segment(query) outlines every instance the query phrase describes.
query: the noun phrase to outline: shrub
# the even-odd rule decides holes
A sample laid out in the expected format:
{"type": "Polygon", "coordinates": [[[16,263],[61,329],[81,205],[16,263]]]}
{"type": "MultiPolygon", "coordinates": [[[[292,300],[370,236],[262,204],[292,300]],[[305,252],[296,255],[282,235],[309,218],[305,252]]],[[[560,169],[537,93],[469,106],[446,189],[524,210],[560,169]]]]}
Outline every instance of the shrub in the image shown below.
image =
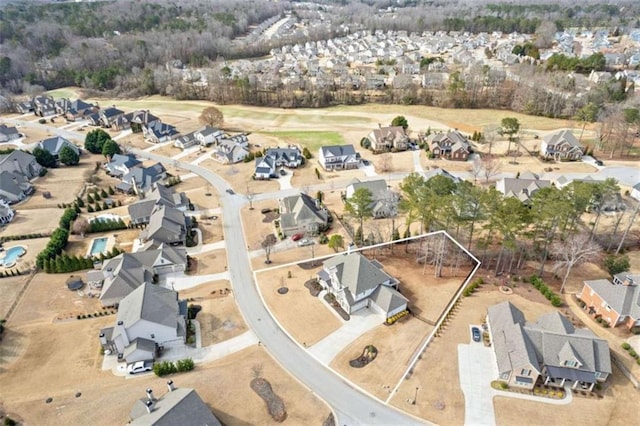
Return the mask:
{"type": "Polygon", "coordinates": [[[509,387],[507,383],[501,382],[500,384],[500,388],[504,390],[508,389],[508,387],[509,387]]]}
{"type": "Polygon", "coordinates": [[[173,362],[165,361],[164,362],[156,363],[154,365],[153,370],[156,375],[160,377],[177,372],[177,369],[173,362]]]}
{"type": "Polygon", "coordinates": [[[185,359],[176,361],[176,368],[178,372],[182,372],[189,371],[193,370],[195,366],[193,361],[190,357],[185,359]]]}
{"type": "Polygon", "coordinates": [[[621,345],[621,346],[623,349],[628,351],[631,347],[629,343],[626,342],[621,345]]]}
{"type": "Polygon", "coordinates": [[[636,358],[638,356],[635,350],[634,349],[630,349],[628,352],[630,356],[636,358]]]}

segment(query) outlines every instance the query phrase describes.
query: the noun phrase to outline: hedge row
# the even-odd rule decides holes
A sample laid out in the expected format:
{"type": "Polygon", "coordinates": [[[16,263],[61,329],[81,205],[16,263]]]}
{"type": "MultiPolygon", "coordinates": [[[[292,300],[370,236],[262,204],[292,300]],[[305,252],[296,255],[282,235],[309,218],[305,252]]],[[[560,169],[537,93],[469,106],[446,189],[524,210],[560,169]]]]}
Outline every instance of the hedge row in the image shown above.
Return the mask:
{"type": "Polygon", "coordinates": [[[107,220],[95,220],[89,224],[88,233],[102,232],[109,231],[126,229],[127,226],[122,219],[115,220],[113,219],[109,219],[107,220]]]}
{"type": "Polygon", "coordinates": [[[60,228],[56,228],[51,235],[50,240],[45,248],[37,255],[36,262],[36,266],[41,269],[44,267],[45,260],[49,259],[54,259],[57,255],[61,254],[62,250],[65,248],[68,241],[69,233],[68,229],[60,228]]]}
{"type": "Polygon", "coordinates": [[[106,255],[102,254],[97,257],[93,257],[85,258],[77,256],[62,255],[58,255],[53,258],[44,259],[42,267],[46,273],[66,273],[86,269],[92,269],[95,261],[100,261],[114,257],[122,253],[118,248],[114,247],[113,250],[106,255]]]}
{"type": "Polygon", "coordinates": [[[468,297],[474,293],[478,287],[484,283],[484,279],[480,277],[475,280],[467,286],[463,292],[463,297],[468,297]]]}
{"type": "Polygon", "coordinates": [[[532,275],[530,278],[530,282],[535,288],[539,290],[541,294],[545,296],[551,303],[554,307],[558,307],[562,305],[562,298],[554,293],[544,282],[541,278],[536,275],[532,275]]]}
{"type": "Polygon", "coordinates": [[[185,359],[176,361],[176,362],[165,361],[154,364],[153,370],[156,375],[160,377],[178,372],[184,372],[193,370],[195,366],[193,361],[190,357],[185,359]]]}
{"type": "Polygon", "coordinates": [[[47,233],[34,233],[32,234],[14,235],[8,236],[4,236],[0,237],[0,242],[4,242],[18,240],[32,239],[39,238],[49,237],[51,235],[47,233]]]}

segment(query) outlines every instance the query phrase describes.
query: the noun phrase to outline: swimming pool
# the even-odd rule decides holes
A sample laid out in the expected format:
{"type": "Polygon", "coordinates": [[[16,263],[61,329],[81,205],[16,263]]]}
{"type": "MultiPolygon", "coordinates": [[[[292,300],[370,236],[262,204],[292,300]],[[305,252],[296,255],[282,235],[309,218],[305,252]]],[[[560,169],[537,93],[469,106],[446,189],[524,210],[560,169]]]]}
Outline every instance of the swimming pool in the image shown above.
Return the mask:
{"type": "Polygon", "coordinates": [[[27,250],[21,246],[13,246],[15,247],[8,248],[5,253],[5,257],[3,258],[2,263],[4,267],[11,267],[15,265],[17,258],[25,254],[27,250]]]}
{"type": "Polygon", "coordinates": [[[108,239],[109,238],[105,237],[103,238],[97,238],[93,240],[92,245],[90,251],[90,255],[93,256],[98,255],[105,252],[108,239]]]}

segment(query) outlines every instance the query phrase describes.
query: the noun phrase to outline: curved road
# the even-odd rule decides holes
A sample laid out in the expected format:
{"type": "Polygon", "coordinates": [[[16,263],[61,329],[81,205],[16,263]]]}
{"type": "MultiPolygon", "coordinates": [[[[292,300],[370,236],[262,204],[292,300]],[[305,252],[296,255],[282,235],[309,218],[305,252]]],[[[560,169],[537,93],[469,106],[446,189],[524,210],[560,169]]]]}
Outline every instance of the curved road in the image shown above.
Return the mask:
{"type": "Polygon", "coordinates": [[[287,336],[279,327],[263,304],[254,282],[241,223],[240,210],[246,201],[243,196],[226,194],[225,190],[230,187],[222,178],[207,169],[188,163],[176,161],[166,157],[133,148],[131,152],[139,156],[179,167],[201,176],[217,189],[221,194],[224,229],[231,283],[236,301],[248,324],[275,359],[287,370],[333,408],[337,417],[336,424],[341,425],[377,424],[396,425],[423,424],[419,420],[401,412],[358,390],[316,360],[287,336]]]}

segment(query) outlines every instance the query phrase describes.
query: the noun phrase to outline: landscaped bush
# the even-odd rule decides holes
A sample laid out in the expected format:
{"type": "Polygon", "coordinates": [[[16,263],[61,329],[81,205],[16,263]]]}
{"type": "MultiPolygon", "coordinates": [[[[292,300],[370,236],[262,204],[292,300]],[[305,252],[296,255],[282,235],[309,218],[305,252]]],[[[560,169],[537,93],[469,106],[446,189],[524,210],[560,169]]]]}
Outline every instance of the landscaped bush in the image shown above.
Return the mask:
{"type": "Polygon", "coordinates": [[[59,227],[68,230],[70,226],[70,225],[77,217],[78,213],[74,207],[68,207],[63,214],[59,222],[59,227]]]}
{"type": "Polygon", "coordinates": [[[118,230],[126,229],[128,227],[122,219],[115,220],[113,219],[109,219],[107,220],[95,220],[89,224],[89,228],[87,232],[90,233],[118,230]]]}
{"type": "Polygon", "coordinates": [[[623,349],[628,351],[631,347],[629,343],[625,342],[620,346],[623,348],[623,349]]]}
{"type": "Polygon", "coordinates": [[[33,233],[35,234],[16,235],[4,236],[0,237],[0,242],[14,241],[17,240],[31,239],[48,237],[50,236],[49,234],[41,233],[33,233]]]}
{"type": "Polygon", "coordinates": [[[170,374],[176,373],[177,369],[173,362],[166,361],[162,361],[164,362],[155,363],[153,369],[154,373],[158,376],[161,377],[170,374]]]}
{"type": "Polygon", "coordinates": [[[558,307],[562,305],[562,298],[554,293],[544,282],[541,278],[536,275],[532,275],[529,280],[534,287],[539,290],[541,294],[545,296],[549,300],[553,306],[558,307]]]}
{"type": "Polygon", "coordinates": [[[478,287],[484,283],[484,282],[482,278],[478,278],[468,285],[463,292],[463,297],[468,297],[474,293],[477,288],[478,287]]]}
{"type": "Polygon", "coordinates": [[[194,369],[195,365],[192,359],[191,358],[187,358],[185,359],[176,361],[176,367],[178,372],[183,372],[190,371],[194,369]]]}
{"type": "Polygon", "coordinates": [[[65,247],[68,241],[69,233],[68,229],[58,228],[51,234],[49,242],[45,248],[37,255],[36,262],[36,266],[39,268],[43,268],[45,260],[55,258],[55,256],[60,254],[65,247]]]}
{"type": "Polygon", "coordinates": [[[386,322],[388,325],[392,325],[393,324],[401,318],[409,314],[409,311],[407,310],[403,310],[405,311],[399,312],[400,313],[394,315],[391,317],[387,318],[386,322]]]}

